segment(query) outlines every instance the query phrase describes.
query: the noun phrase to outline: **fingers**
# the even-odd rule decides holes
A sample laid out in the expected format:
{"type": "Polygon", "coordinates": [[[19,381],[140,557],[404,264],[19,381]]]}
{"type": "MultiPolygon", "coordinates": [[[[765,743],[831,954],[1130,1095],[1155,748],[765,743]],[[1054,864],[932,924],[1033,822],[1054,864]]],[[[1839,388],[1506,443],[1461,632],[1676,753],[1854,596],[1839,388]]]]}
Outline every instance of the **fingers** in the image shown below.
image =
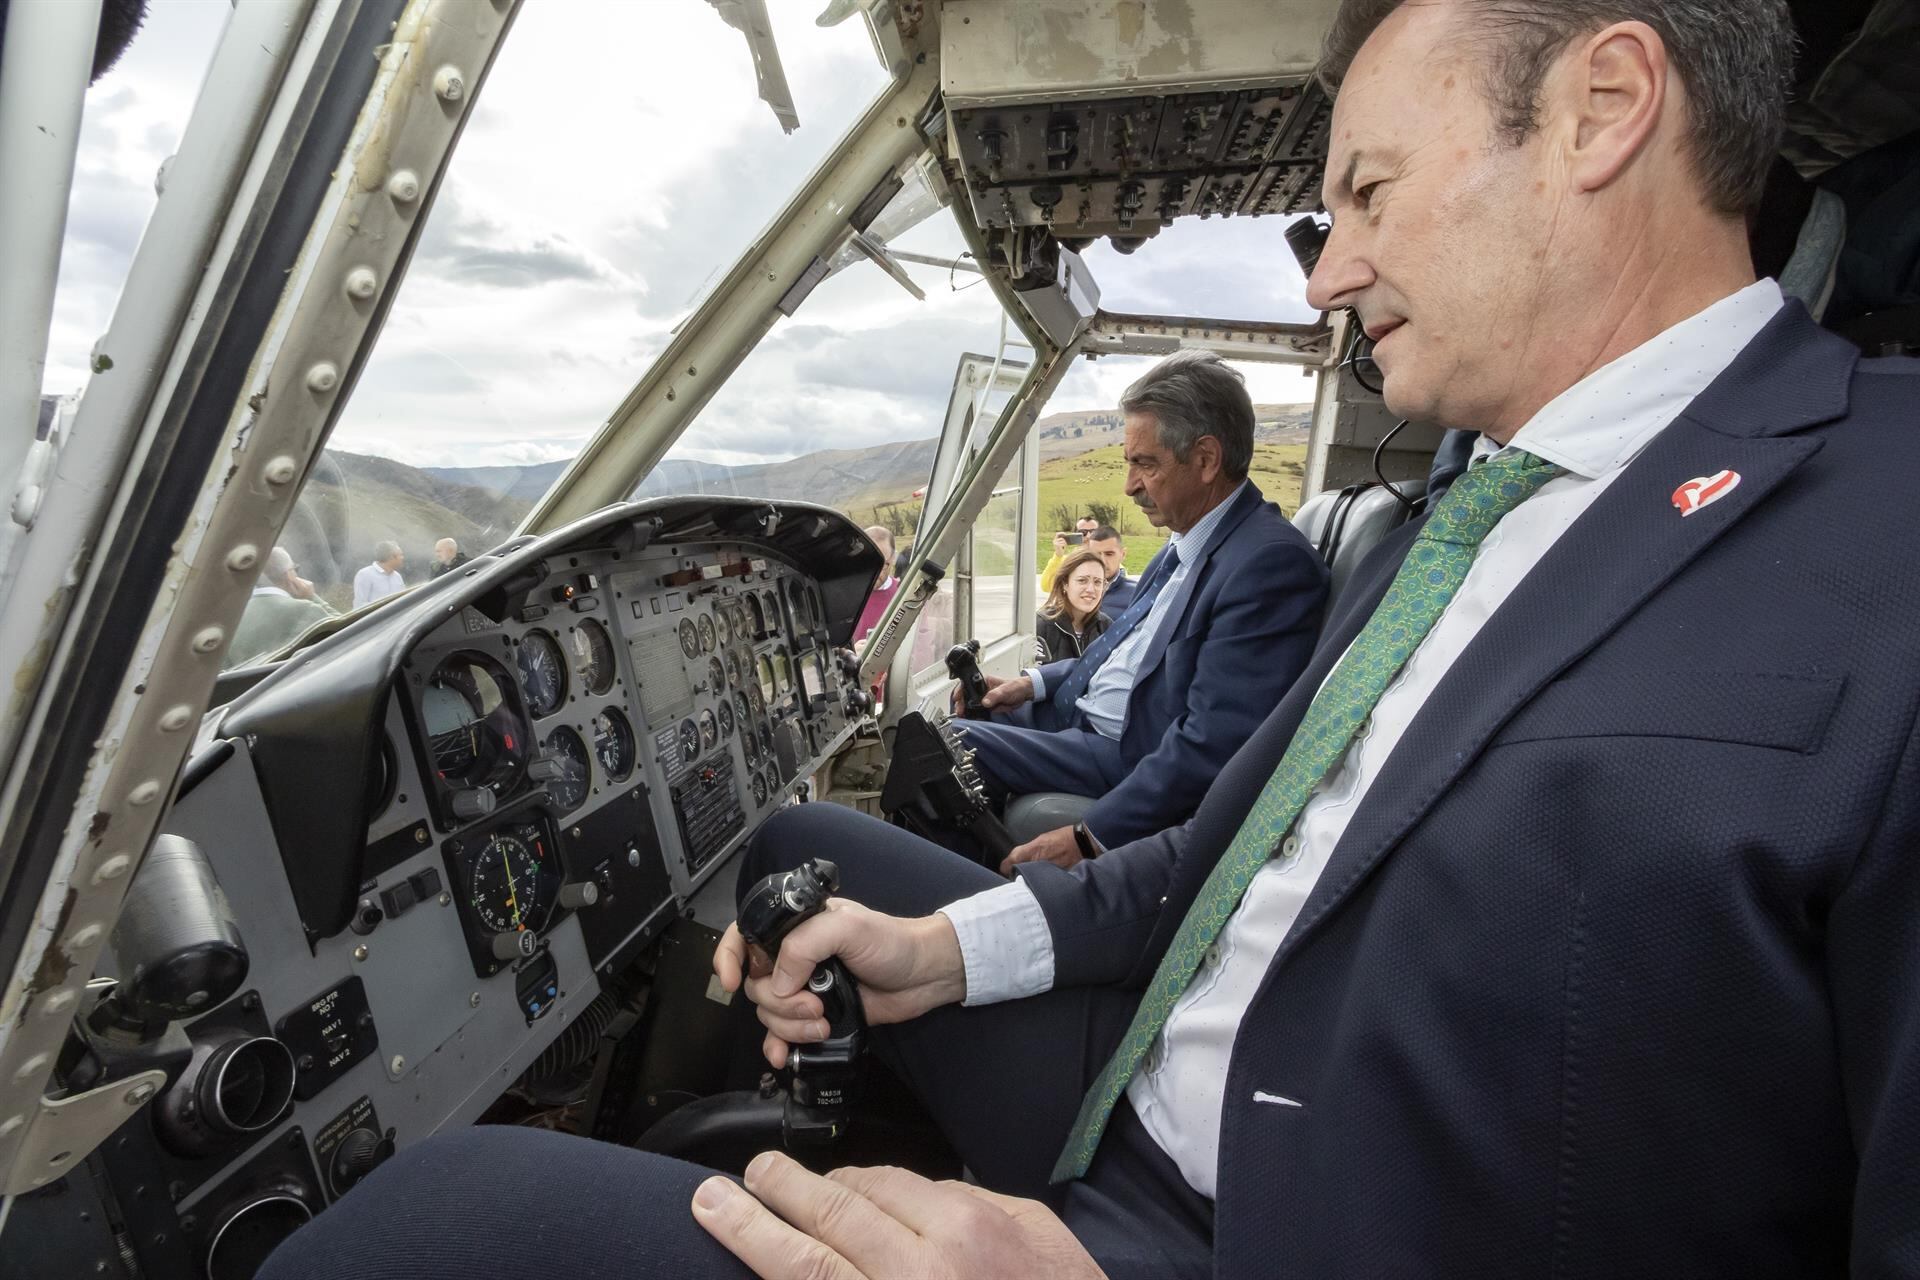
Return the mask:
{"type": "Polygon", "coordinates": [[[713,961],[713,971],[724,989],[730,992],[739,992],[744,977],[746,952],[745,945],[736,924],[730,924],[716,948],[713,961]]]}
{"type": "MultiPolygon", "coordinates": [[[[753,1195],[804,1234],[824,1244],[868,1276],[893,1277],[917,1272],[912,1256],[921,1246],[917,1233],[844,1182],[821,1177],[781,1153],[769,1151],[755,1158],[746,1170],[745,1183],[753,1195]]],[[[934,1190],[934,1184],[920,1179],[923,1189],[934,1190]]]]}
{"type": "Polygon", "coordinates": [[[776,1071],[782,1069],[786,1066],[790,1048],[788,1043],[770,1033],[763,1038],[763,1056],[776,1071]]]}
{"type": "Polygon", "coordinates": [[[767,1280],[786,1280],[790,1277],[804,1277],[808,1280],[864,1280],[859,1271],[836,1251],[782,1221],[756,1198],[724,1177],[714,1177],[699,1185],[691,1206],[696,1221],[754,1272],[767,1280]]]}
{"type": "Polygon", "coordinates": [[[952,1187],[965,1184],[937,1183],[910,1171],[895,1167],[842,1167],[826,1174],[827,1179],[846,1186],[913,1231],[927,1235],[952,1218],[952,1187]]]}
{"type": "Polygon", "coordinates": [[[826,910],[798,926],[782,941],[773,971],[768,980],[768,989],[774,999],[783,1000],[802,992],[816,967],[829,957],[846,954],[859,939],[860,931],[871,926],[862,911],[839,899],[829,899],[826,910]]]}
{"type": "Polygon", "coordinates": [[[759,1019],[771,1035],[792,1044],[806,1044],[815,1043],[826,1039],[830,1026],[822,1017],[796,1019],[773,1016],[763,1009],[756,1011],[759,1019]]]}

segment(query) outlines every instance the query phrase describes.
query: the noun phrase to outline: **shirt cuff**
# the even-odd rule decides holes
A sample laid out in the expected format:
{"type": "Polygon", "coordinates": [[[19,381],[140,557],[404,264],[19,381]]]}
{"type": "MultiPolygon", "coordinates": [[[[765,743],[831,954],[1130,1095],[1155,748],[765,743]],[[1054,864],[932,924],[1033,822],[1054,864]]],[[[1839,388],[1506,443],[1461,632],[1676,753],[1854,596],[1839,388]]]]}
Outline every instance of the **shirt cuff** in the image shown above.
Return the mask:
{"type": "Polygon", "coordinates": [[[1031,680],[1034,689],[1033,696],[1034,701],[1044,700],[1047,696],[1044,677],[1039,669],[1036,667],[1023,670],[1022,674],[1031,680]]]}
{"type": "Polygon", "coordinates": [[[1016,881],[963,899],[940,909],[955,929],[963,959],[967,990],[964,1006],[985,1005],[1039,994],[1051,989],[1056,965],[1050,932],[1042,907],[1023,880],[1016,881]]]}

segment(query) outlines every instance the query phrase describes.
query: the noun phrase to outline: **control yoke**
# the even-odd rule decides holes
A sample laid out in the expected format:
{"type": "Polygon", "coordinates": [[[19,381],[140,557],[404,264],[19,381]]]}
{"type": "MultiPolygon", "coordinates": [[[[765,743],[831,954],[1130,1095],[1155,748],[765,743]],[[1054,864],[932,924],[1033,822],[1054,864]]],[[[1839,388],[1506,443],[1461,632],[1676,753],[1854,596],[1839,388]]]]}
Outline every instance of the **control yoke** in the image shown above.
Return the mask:
{"type": "MultiPolygon", "coordinates": [[[[806,988],[820,998],[829,1030],[827,1038],[816,1044],[794,1047],[789,1055],[790,1093],[783,1112],[783,1143],[790,1148],[816,1148],[843,1137],[864,1066],[867,1027],[856,981],[837,957],[828,959],[814,969],[806,988]]],[[[738,925],[758,964],[773,965],[783,939],[800,923],[825,909],[826,901],[839,887],[837,867],[830,860],[815,858],[788,872],[768,876],[750,890],[740,906],[738,925]]]]}
{"type": "Polygon", "coordinates": [[[984,704],[988,691],[985,678],[980,671],[977,659],[980,647],[978,639],[970,639],[962,644],[955,644],[947,653],[945,661],[950,676],[960,682],[963,701],[963,718],[981,721],[990,717],[984,704]]]}

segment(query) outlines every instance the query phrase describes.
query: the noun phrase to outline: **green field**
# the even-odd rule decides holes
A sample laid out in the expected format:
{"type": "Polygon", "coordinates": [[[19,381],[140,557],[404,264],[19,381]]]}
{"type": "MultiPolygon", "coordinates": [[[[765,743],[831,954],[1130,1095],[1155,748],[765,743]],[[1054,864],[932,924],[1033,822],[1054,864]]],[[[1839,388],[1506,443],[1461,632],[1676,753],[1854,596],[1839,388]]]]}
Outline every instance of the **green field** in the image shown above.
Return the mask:
{"type": "MultiPolygon", "coordinates": [[[[1043,525],[1057,505],[1082,512],[1089,502],[1118,503],[1128,522],[1122,530],[1127,551],[1126,562],[1129,571],[1138,574],[1165,543],[1166,532],[1152,528],[1124,494],[1125,464],[1120,446],[1109,446],[1071,457],[1044,462],[1040,469],[1039,511],[1043,525]]],[[[1299,505],[1306,446],[1258,444],[1249,477],[1270,501],[1275,501],[1290,518],[1299,505]]],[[[1052,553],[1052,528],[1040,530],[1037,564],[1044,565],[1052,553]]]]}

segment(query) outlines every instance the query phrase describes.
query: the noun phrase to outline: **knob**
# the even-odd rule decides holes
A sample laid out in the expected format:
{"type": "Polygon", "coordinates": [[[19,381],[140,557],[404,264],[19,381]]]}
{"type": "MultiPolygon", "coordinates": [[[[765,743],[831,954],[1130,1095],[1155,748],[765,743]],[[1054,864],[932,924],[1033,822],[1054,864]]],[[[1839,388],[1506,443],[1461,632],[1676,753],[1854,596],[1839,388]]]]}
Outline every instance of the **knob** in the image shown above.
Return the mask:
{"type": "Polygon", "coordinates": [[[343,1193],[359,1181],[392,1152],[392,1145],[372,1130],[365,1128],[355,1128],[347,1134],[335,1151],[331,1166],[331,1179],[336,1195],[343,1193]]]}
{"type": "Polygon", "coordinates": [[[540,756],[530,761],[527,772],[528,778],[537,783],[546,783],[563,779],[565,771],[563,763],[557,758],[550,756],[540,756]]]}
{"type": "Polygon", "coordinates": [[[486,816],[495,808],[496,798],[491,790],[484,788],[472,788],[453,792],[450,803],[451,810],[455,817],[464,820],[471,820],[486,816]]]}
{"type": "Polygon", "coordinates": [[[364,936],[371,933],[385,918],[382,908],[371,898],[362,898],[357,905],[354,917],[350,925],[353,932],[358,935],[364,936]]]}
{"type": "Polygon", "coordinates": [[[530,929],[495,935],[491,945],[492,954],[499,960],[510,961],[533,955],[537,948],[538,938],[530,929]]]}
{"type": "Polygon", "coordinates": [[[563,884],[558,897],[559,905],[568,910],[575,910],[596,904],[600,896],[599,886],[592,881],[563,884]]]}

